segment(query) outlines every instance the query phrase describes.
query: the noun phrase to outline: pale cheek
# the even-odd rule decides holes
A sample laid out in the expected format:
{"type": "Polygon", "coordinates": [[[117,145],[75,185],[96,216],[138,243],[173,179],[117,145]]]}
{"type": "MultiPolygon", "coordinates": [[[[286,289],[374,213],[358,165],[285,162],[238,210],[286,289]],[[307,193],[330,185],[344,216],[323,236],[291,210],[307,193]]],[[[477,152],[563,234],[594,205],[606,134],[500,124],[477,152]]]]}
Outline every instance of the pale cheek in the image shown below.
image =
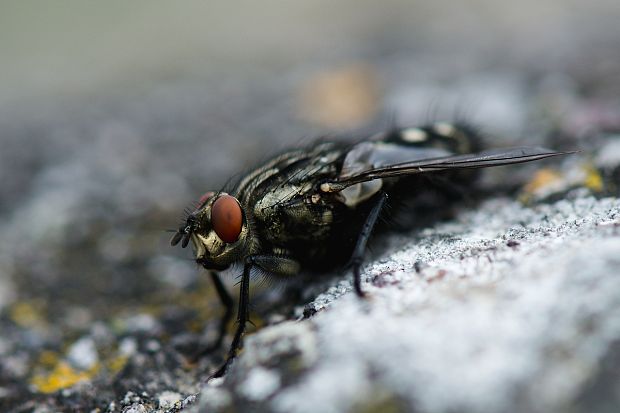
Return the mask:
{"type": "Polygon", "coordinates": [[[219,238],[214,231],[210,231],[207,235],[196,235],[199,241],[203,250],[203,256],[211,257],[220,255],[224,249],[225,245],[219,238]]]}
{"type": "Polygon", "coordinates": [[[195,234],[191,234],[191,239],[194,250],[195,257],[198,258],[204,257],[206,251],[204,246],[204,242],[201,238],[201,237],[195,234]]]}

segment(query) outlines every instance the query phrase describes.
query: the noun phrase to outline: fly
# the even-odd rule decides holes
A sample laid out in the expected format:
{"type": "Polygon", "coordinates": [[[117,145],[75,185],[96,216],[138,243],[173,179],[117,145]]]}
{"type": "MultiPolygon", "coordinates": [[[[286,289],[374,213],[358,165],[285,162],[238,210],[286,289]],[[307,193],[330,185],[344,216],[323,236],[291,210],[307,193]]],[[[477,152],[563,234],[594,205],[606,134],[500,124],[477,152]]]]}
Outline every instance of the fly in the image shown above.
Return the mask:
{"type": "Polygon", "coordinates": [[[185,247],[192,243],[196,262],[208,270],[219,297],[226,310],[220,323],[218,339],[203,354],[219,347],[226,332],[226,326],[233,314],[233,301],[217,273],[235,263],[243,263],[237,318],[238,323],[225,363],[213,376],[222,376],[242,345],[242,340],[249,317],[249,292],[251,271],[256,268],[269,276],[287,279],[294,277],[304,268],[323,270],[348,262],[353,274],[353,287],[358,296],[363,296],[360,270],[367,243],[388,200],[420,196],[425,190],[424,178],[441,174],[462,184],[472,180],[473,172],[467,170],[527,162],[567,154],[537,147],[520,147],[479,151],[479,137],[470,127],[437,122],[426,127],[395,129],[353,144],[335,141],[321,141],[309,147],[287,151],[269,160],[243,177],[228,191],[206,192],[172,238],[171,244],[185,247]]]}

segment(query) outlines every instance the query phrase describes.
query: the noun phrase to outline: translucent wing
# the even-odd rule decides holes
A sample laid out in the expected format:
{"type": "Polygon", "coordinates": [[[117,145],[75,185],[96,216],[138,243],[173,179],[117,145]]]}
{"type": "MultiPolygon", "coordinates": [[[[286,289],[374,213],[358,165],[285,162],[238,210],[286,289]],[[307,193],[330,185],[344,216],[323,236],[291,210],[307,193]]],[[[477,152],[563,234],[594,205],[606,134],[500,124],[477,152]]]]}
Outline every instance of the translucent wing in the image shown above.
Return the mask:
{"type": "Polygon", "coordinates": [[[353,185],[378,179],[395,177],[448,170],[469,169],[492,167],[534,161],[556,156],[568,154],[574,152],[559,152],[537,147],[514,147],[516,148],[494,149],[472,154],[443,156],[409,161],[380,166],[352,173],[348,171],[336,180],[323,183],[320,188],[324,192],[338,192],[353,185]]]}

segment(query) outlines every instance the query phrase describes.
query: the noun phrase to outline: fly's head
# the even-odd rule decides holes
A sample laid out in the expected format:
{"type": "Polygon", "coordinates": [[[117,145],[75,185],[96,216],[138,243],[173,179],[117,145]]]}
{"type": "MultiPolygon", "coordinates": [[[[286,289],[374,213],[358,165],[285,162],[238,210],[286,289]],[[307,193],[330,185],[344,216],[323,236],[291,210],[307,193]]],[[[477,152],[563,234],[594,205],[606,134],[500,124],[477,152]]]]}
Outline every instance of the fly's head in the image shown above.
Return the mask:
{"type": "Polygon", "coordinates": [[[218,193],[208,192],[201,197],[197,208],[186,216],[185,221],[177,231],[171,240],[173,246],[180,244],[185,249],[191,240],[195,253],[196,261],[208,269],[222,270],[226,268],[232,263],[242,258],[248,245],[249,231],[245,214],[241,205],[235,197],[225,193],[218,193]]]}

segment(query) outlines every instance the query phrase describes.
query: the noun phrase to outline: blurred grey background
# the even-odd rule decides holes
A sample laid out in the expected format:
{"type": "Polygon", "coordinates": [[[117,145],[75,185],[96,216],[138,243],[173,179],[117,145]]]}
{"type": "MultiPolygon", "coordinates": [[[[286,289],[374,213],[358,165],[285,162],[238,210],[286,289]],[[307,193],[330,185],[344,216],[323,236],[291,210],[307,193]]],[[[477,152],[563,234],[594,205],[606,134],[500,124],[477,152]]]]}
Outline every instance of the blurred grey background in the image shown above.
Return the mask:
{"type": "MultiPolygon", "coordinates": [[[[210,320],[217,306],[186,251],[169,248],[165,229],[176,227],[184,206],[275,151],[329,133],[378,130],[395,117],[401,124],[462,117],[489,130],[497,145],[516,142],[587,148],[593,131],[618,128],[620,83],[620,5],[617,0],[435,1],[280,1],[92,2],[66,1],[48,2],[1,1],[0,6],[0,312],[0,354],[5,361],[0,372],[0,402],[17,403],[61,388],[49,372],[58,366],[55,361],[41,362],[41,351],[60,360],[77,337],[93,335],[103,365],[104,354],[116,351],[117,338],[135,332],[136,313],[165,324],[153,336],[165,341],[179,333],[161,319],[184,326],[194,320],[210,320]],[[94,324],[109,332],[105,341],[91,331],[94,324]]],[[[96,393],[108,401],[119,397],[105,377],[96,393]]]]}

